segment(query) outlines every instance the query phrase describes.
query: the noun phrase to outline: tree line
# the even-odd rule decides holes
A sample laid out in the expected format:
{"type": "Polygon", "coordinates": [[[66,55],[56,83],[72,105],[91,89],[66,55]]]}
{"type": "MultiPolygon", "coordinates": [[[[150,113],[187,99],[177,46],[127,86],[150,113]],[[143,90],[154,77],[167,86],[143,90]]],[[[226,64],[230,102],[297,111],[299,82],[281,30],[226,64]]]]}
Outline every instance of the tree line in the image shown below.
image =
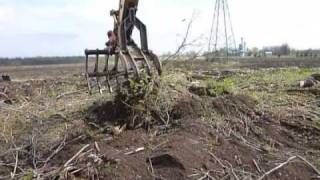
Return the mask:
{"type": "Polygon", "coordinates": [[[247,56],[259,57],[270,56],[275,56],[280,57],[284,56],[297,57],[302,57],[315,58],[320,57],[320,49],[296,49],[292,48],[287,44],[286,43],[278,46],[270,46],[264,47],[261,49],[254,47],[250,49],[247,50],[247,56]]]}
{"type": "Polygon", "coordinates": [[[39,57],[21,58],[0,58],[0,66],[4,66],[23,65],[45,65],[62,64],[66,64],[83,63],[84,59],[84,57],[80,56],[71,56],[67,57],[39,57]]]}

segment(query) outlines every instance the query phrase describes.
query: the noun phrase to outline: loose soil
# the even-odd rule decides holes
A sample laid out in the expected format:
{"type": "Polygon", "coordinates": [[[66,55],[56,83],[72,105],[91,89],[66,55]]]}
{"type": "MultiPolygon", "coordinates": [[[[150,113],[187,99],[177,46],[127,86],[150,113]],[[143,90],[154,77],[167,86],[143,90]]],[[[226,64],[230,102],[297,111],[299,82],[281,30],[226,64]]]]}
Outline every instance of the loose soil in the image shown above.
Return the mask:
{"type": "MultiPolygon", "coordinates": [[[[112,96],[90,95],[86,92],[85,83],[72,83],[81,81],[82,77],[70,75],[68,80],[64,78],[57,78],[53,80],[38,80],[19,82],[0,82],[0,89],[0,100],[11,100],[12,104],[0,103],[1,125],[1,136],[0,141],[3,145],[0,149],[0,179],[10,179],[10,173],[14,172],[17,152],[19,156],[14,179],[32,179],[38,176],[44,179],[199,179],[257,179],[289,158],[298,155],[302,156],[317,168],[320,168],[320,134],[319,115],[316,110],[319,106],[319,94],[315,93],[318,89],[306,89],[284,90],[281,92],[312,98],[314,102],[305,104],[301,100],[293,106],[287,106],[280,108],[270,108],[262,106],[258,100],[245,93],[230,93],[222,95],[210,96],[205,89],[199,93],[197,89],[191,88],[186,76],[182,75],[181,81],[172,83],[164,84],[165,92],[171,103],[168,109],[169,125],[157,124],[148,128],[127,128],[123,131],[119,132],[123,125],[133,117],[123,105],[117,103],[112,96]],[[81,153],[71,160],[84,146],[88,146],[81,153]],[[13,128],[11,136],[8,129],[9,125],[13,128]],[[79,92],[79,93],[69,95],[68,92],[79,92]]],[[[304,161],[296,159],[269,175],[265,179],[279,179],[283,180],[300,179],[317,179],[320,175],[304,161]]]]}

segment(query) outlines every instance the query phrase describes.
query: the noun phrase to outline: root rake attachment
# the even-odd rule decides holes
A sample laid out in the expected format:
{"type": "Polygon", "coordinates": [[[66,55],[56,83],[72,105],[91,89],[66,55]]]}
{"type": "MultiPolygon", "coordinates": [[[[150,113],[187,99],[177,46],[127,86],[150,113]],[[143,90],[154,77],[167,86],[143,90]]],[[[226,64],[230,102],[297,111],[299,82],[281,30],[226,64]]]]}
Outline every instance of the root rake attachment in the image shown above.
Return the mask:
{"type": "Polygon", "coordinates": [[[101,78],[105,78],[105,81],[110,92],[112,92],[112,88],[115,83],[118,87],[123,81],[131,79],[139,80],[141,78],[141,74],[144,73],[151,77],[155,74],[161,75],[162,69],[161,63],[156,55],[151,52],[148,48],[147,32],[146,27],[136,16],[137,8],[139,0],[120,0],[119,9],[118,11],[112,10],[110,13],[114,20],[114,28],[112,32],[115,36],[113,46],[107,45],[108,47],[102,50],[98,49],[94,50],[85,49],[86,62],[85,66],[86,76],[89,91],[91,94],[94,84],[99,87],[99,92],[102,93],[101,78]],[[140,47],[136,45],[132,38],[132,32],[135,27],[140,31],[140,40],[141,44],[140,47]],[[99,67],[100,57],[103,56],[105,61],[103,70],[99,67]],[[95,60],[94,67],[90,67],[90,56],[95,56],[95,60]],[[113,68],[110,68],[110,61],[113,60],[113,68]],[[93,71],[88,70],[93,68],[93,71]]]}

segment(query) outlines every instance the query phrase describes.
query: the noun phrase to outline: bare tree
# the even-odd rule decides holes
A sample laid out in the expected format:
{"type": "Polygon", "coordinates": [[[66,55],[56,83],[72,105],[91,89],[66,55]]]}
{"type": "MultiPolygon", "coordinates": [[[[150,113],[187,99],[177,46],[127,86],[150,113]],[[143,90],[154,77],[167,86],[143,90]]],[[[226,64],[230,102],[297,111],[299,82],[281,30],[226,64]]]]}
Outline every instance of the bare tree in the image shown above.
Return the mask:
{"type": "Polygon", "coordinates": [[[192,16],[188,23],[185,34],[184,35],[182,41],[174,53],[170,55],[164,60],[162,61],[165,62],[178,56],[185,48],[194,44],[196,40],[195,40],[188,42],[188,40],[190,33],[195,17],[195,12],[193,12],[192,16]]]}

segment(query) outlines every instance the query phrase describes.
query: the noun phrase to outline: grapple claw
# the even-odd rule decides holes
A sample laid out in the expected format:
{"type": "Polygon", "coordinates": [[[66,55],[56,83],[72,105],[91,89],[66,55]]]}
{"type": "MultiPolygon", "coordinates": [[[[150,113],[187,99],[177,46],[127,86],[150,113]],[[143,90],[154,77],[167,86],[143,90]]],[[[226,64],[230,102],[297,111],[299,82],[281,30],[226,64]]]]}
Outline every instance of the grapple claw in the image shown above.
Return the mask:
{"type": "Polygon", "coordinates": [[[100,81],[101,77],[106,77],[105,81],[111,93],[114,79],[119,86],[119,79],[127,80],[132,79],[139,80],[141,77],[141,73],[146,72],[148,76],[152,77],[154,74],[161,75],[162,71],[161,63],[156,55],[149,51],[148,46],[146,26],[136,17],[137,8],[139,0],[120,0],[119,11],[112,11],[111,15],[114,20],[114,29],[113,31],[116,41],[111,43],[107,43],[108,47],[103,50],[95,49],[97,50],[85,50],[86,62],[85,66],[86,76],[89,92],[91,92],[94,85],[98,86],[100,92],[102,92],[100,81]],[[140,31],[140,47],[137,46],[132,38],[132,32],[135,27],[140,31]],[[105,63],[104,68],[101,72],[99,69],[99,61],[101,55],[105,55],[105,63]],[[93,72],[89,70],[90,68],[90,56],[96,56],[93,72]],[[109,68],[111,57],[113,55],[114,64],[113,68],[109,68]]]}

